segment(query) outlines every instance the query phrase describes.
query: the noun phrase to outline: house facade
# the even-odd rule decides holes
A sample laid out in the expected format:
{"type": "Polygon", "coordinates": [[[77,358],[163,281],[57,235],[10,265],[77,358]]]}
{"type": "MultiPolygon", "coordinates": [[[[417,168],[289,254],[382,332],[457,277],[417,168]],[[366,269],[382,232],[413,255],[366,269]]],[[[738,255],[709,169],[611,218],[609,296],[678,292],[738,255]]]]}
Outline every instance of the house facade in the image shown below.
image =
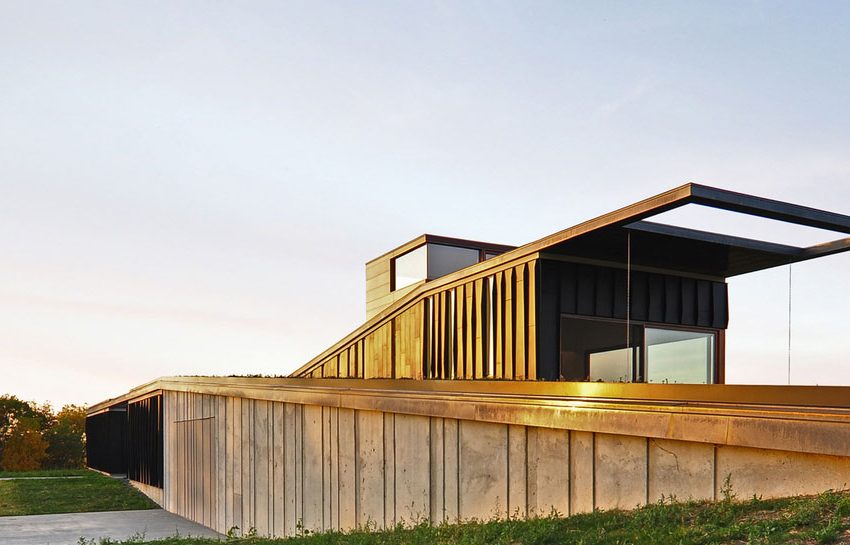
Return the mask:
{"type": "Polygon", "coordinates": [[[839,387],[725,386],[724,340],[730,312],[727,278],[844,251],[850,247],[850,238],[804,248],[652,223],[651,217],[682,206],[699,205],[850,234],[849,216],[690,183],[519,247],[424,235],[366,263],[366,322],[286,378],[171,377],[159,379],[89,408],[89,464],[104,471],[128,473],[130,480],[167,509],[223,532],[234,526],[270,535],[291,535],[299,528],[326,530],[415,522],[582,512],[602,508],[629,508],[665,497],[715,499],[726,481],[740,494],[785,495],[845,487],[850,480],[850,389],[839,387]]]}

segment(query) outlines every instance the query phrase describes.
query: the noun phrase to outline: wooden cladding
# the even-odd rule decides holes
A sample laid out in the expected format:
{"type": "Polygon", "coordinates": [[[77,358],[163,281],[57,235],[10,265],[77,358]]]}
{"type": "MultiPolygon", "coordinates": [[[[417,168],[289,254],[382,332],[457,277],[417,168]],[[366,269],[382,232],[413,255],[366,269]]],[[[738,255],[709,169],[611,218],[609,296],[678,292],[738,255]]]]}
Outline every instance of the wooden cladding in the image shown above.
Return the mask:
{"type": "Polygon", "coordinates": [[[427,297],[424,301],[424,345],[422,374],[424,378],[447,379],[536,379],[535,360],[535,303],[534,291],[536,262],[532,261],[483,278],[479,278],[427,297]]]}
{"type": "Polygon", "coordinates": [[[299,376],[311,377],[477,379],[536,379],[536,298],[535,293],[537,261],[530,261],[458,284],[424,297],[304,372],[299,376]]]}

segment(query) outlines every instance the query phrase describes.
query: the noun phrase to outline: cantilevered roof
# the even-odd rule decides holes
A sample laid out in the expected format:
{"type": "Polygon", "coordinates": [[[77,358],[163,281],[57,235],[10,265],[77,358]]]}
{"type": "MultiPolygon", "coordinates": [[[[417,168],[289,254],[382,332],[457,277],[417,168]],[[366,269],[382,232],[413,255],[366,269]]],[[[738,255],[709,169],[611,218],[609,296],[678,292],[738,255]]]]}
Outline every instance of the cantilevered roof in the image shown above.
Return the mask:
{"type": "Polygon", "coordinates": [[[840,238],[827,243],[804,247],[726,235],[647,221],[650,217],[688,205],[695,204],[839,233],[850,234],[850,216],[691,183],[565,230],[520,248],[531,249],[546,253],[618,263],[630,262],[634,266],[650,267],[725,278],[850,250],[850,238],[840,238]]]}

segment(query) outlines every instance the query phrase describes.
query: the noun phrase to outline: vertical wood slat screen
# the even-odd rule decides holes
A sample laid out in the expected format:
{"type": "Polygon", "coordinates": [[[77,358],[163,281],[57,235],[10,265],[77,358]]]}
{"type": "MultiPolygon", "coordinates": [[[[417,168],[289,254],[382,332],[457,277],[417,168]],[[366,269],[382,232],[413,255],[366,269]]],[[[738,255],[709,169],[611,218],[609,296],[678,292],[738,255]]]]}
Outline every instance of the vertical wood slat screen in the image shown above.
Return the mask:
{"type": "Polygon", "coordinates": [[[533,380],[537,378],[536,361],[536,317],[535,298],[537,261],[533,260],[489,275],[456,285],[426,297],[363,336],[343,347],[301,376],[321,377],[443,379],[498,379],[533,380]]]}

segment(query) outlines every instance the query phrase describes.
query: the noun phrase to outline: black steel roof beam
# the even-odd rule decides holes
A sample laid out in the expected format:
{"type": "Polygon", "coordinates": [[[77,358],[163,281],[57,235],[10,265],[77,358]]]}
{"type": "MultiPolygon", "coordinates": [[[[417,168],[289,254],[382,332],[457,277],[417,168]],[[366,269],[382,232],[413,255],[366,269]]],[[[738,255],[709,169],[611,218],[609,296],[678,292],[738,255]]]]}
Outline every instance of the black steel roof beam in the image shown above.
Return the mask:
{"type": "Polygon", "coordinates": [[[646,221],[638,221],[625,225],[627,229],[687,239],[733,247],[741,248],[763,252],[785,255],[794,257],[804,255],[807,249],[798,247],[739,237],[703,231],[665,224],[646,221]]]}
{"type": "Polygon", "coordinates": [[[821,210],[800,205],[743,194],[696,184],[690,184],[691,196],[688,200],[693,203],[801,225],[850,234],[850,216],[821,210]]]}

